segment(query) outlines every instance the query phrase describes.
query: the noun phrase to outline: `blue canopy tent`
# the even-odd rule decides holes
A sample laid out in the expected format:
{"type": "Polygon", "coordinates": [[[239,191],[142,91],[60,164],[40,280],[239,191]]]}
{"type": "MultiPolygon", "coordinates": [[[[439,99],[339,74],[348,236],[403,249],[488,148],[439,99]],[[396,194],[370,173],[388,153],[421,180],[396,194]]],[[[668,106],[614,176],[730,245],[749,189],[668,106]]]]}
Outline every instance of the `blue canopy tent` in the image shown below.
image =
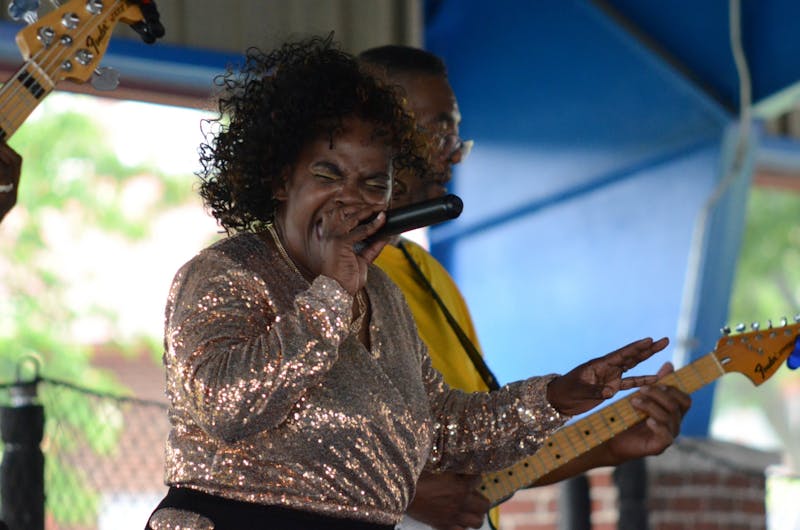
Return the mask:
{"type": "MultiPolygon", "coordinates": [[[[534,373],[558,372],[643,336],[670,336],[672,346],[640,368],[649,373],[671,358],[680,366],[712,350],[727,319],[728,301],[740,243],[747,193],[758,147],[758,132],[745,120],[740,123],[740,93],[776,113],[793,99],[785,96],[800,77],[800,38],[793,27],[800,5],[790,0],[744,2],[731,40],[728,2],[578,1],[495,2],[431,0],[426,9],[426,47],[444,58],[464,117],[462,136],[477,140],[471,156],[458,170],[451,188],[464,199],[465,211],[459,219],[431,230],[432,251],[443,259],[461,286],[473,312],[488,362],[503,383],[534,373]]],[[[698,391],[682,432],[702,436],[708,432],[714,386],[698,391]]],[[[755,321],[776,315],[753,315],[755,321]]]]}

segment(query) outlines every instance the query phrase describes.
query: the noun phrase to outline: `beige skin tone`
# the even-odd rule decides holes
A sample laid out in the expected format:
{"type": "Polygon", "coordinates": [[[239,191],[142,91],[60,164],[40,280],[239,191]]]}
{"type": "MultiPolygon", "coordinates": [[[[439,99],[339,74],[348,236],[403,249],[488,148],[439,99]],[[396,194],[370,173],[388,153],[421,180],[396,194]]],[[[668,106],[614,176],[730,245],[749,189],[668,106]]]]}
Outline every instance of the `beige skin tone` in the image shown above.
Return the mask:
{"type": "MultiPolygon", "coordinates": [[[[645,339],[635,342],[605,356],[590,361],[555,379],[548,387],[548,401],[563,414],[575,415],[592,409],[621,390],[641,387],[641,397],[632,401],[633,406],[647,415],[648,419],[538,480],[536,486],[550,484],[576,475],[596,467],[616,465],[631,459],[660,454],[671,444],[680,431],[680,424],[691,403],[689,395],[674,388],[656,384],[657,380],[673,371],[672,365],[668,362],[653,376],[623,378],[621,374],[666,347],[668,342],[666,338],[655,341],[645,339]]],[[[487,500],[475,491],[481,477],[445,472],[441,473],[424,473],[418,482],[416,495],[407,511],[413,517],[439,530],[461,530],[480,527],[490,506],[487,500]]],[[[405,89],[408,103],[419,125],[426,130],[440,133],[430,135],[434,147],[443,134],[459,132],[460,115],[455,96],[446,78],[440,76],[405,73],[389,80],[405,89]]],[[[396,175],[395,190],[391,205],[398,206],[438,197],[446,193],[445,186],[452,176],[452,164],[460,162],[460,155],[439,151],[434,158],[435,171],[433,177],[426,178],[406,173],[396,175]]]]}
{"type": "Polygon", "coordinates": [[[0,222],[4,218],[7,213],[13,208],[16,203],[22,162],[22,157],[5,143],[0,143],[0,222]]]}

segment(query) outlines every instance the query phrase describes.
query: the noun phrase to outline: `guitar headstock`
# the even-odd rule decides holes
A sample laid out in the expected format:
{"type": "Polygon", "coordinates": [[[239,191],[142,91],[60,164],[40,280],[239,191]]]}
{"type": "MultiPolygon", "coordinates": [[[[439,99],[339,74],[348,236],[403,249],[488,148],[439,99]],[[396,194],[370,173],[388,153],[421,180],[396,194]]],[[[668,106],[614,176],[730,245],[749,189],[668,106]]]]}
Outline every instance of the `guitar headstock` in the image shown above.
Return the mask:
{"type": "Polygon", "coordinates": [[[139,3],[129,0],[70,0],[23,29],[16,35],[16,42],[24,59],[34,62],[46,75],[53,84],[64,79],[81,82],[89,81],[106,51],[110,41],[112,32],[118,21],[140,26],[146,21],[139,3]]]}
{"type": "Polygon", "coordinates": [[[795,369],[800,353],[800,315],[796,315],[794,324],[789,324],[784,317],[778,326],[773,326],[771,320],[763,330],[758,324],[752,324],[752,331],[744,332],[744,325],[737,326],[737,334],[730,335],[729,328],[723,328],[724,337],[719,340],[713,353],[725,371],[742,373],[752,381],[754,385],[759,385],[768,379],[779,369],[783,362],[789,360],[789,366],[795,369]]]}

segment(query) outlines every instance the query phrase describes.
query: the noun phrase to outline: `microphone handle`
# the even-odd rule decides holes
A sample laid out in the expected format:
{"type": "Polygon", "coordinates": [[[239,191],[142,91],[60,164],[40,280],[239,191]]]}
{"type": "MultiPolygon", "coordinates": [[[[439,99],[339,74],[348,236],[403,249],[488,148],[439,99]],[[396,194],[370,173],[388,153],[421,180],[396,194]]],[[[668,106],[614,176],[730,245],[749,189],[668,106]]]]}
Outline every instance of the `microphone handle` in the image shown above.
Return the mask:
{"type": "Polygon", "coordinates": [[[376,233],[356,245],[356,252],[360,252],[364,248],[376,241],[415,229],[435,224],[458,217],[463,209],[463,202],[459,197],[453,194],[449,194],[441,197],[412,204],[402,207],[386,211],[386,222],[376,233]]]}

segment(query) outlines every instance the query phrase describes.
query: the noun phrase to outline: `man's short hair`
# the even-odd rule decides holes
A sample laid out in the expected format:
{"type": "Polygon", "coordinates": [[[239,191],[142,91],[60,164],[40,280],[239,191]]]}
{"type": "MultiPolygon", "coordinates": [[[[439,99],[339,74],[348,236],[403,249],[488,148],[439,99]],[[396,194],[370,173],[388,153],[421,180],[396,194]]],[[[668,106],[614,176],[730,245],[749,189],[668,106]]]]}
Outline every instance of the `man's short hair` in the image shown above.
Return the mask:
{"type": "Polygon", "coordinates": [[[411,73],[416,74],[426,74],[447,77],[447,71],[443,60],[434,54],[425,50],[405,45],[385,45],[368,49],[360,53],[357,57],[364,63],[384,68],[389,76],[411,73]]]}

